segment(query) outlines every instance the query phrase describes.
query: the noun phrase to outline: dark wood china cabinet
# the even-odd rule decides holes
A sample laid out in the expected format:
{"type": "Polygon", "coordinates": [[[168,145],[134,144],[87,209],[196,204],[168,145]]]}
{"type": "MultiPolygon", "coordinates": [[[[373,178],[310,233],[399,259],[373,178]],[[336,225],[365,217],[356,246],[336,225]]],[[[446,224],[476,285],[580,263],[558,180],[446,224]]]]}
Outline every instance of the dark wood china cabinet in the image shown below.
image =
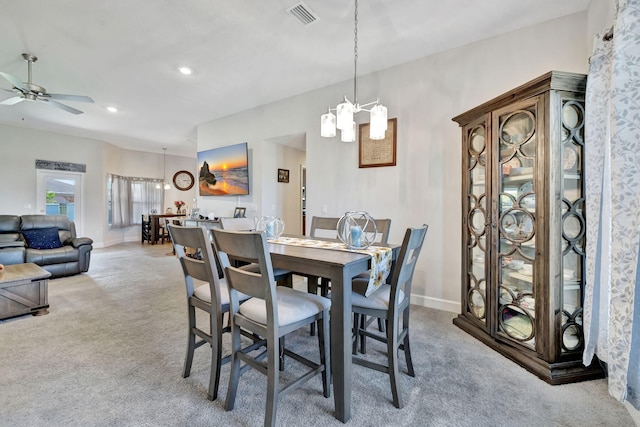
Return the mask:
{"type": "Polygon", "coordinates": [[[604,376],[597,362],[586,368],[582,363],[583,339],[582,314],[585,262],[584,128],[586,75],[553,71],[453,118],[462,127],[462,218],[462,310],[453,323],[552,385],[573,382],[604,376]]]}

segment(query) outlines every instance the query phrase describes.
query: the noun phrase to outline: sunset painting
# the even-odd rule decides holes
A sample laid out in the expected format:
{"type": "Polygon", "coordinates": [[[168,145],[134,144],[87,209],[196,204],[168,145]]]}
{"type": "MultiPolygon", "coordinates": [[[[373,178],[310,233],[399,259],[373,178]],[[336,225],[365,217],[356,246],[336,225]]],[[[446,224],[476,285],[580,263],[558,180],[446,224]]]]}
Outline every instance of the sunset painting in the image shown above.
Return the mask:
{"type": "Polygon", "coordinates": [[[199,196],[249,195],[248,155],[247,143],[233,145],[217,148],[197,153],[199,169],[199,196]]]}

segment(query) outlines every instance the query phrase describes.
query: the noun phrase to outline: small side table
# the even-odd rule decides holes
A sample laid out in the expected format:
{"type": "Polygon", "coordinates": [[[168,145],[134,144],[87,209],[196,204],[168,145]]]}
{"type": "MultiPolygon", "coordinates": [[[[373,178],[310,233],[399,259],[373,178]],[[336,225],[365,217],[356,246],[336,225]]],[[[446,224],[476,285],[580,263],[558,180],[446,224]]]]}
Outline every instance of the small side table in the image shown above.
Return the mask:
{"type": "Polygon", "coordinates": [[[44,315],[48,313],[48,279],[52,274],[33,263],[24,263],[26,264],[5,265],[3,270],[0,271],[0,320],[25,314],[44,315]]]}

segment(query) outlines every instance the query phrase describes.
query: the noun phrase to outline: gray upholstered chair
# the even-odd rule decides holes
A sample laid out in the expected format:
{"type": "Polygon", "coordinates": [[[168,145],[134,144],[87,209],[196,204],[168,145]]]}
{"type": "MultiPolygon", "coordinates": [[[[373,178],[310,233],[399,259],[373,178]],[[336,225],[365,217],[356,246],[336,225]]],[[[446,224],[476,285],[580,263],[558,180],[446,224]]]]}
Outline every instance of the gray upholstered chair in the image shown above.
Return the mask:
{"type": "MultiPolygon", "coordinates": [[[[337,224],[340,218],[336,217],[323,217],[313,216],[311,223],[309,237],[312,238],[322,238],[337,239],[337,224]]],[[[328,279],[320,278],[313,276],[307,276],[308,290],[311,293],[317,293],[318,286],[321,285],[321,290],[323,289],[326,291],[320,294],[326,297],[329,284],[328,279]]],[[[311,330],[313,335],[314,328],[312,326],[311,330]]]]}
{"type": "MultiPolygon", "coordinates": [[[[336,217],[321,217],[313,216],[310,231],[310,237],[330,238],[337,239],[337,225],[340,219],[336,217]]],[[[375,226],[370,222],[366,224],[362,232],[372,234],[376,232],[375,242],[384,244],[388,243],[388,239],[390,231],[391,219],[375,219],[375,226]]],[[[328,278],[319,278],[311,276],[307,276],[308,290],[311,293],[317,293],[318,285],[320,289],[321,296],[329,296],[330,282],[328,278]]],[[[368,278],[371,274],[367,272],[359,274],[359,277],[368,278]]],[[[382,321],[379,321],[379,328],[383,333],[384,327],[382,321]]],[[[311,335],[315,334],[315,330],[312,324],[310,331],[311,335]]],[[[360,226],[364,225],[359,220],[360,226]]]]}
{"type": "MultiPolygon", "coordinates": [[[[337,239],[337,225],[340,218],[334,217],[321,217],[313,216],[310,228],[310,232],[309,236],[312,238],[328,238],[337,239]]],[[[391,223],[391,219],[375,219],[375,229],[378,233],[374,242],[387,243],[389,235],[391,223]]],[[[363,232],[368,233],[374,233],[374,228],[373,224],[369,222],[363,232]]],[[[363,221],[357,221],[362,225],[363,221]]]]}
{"type": "Polygon", "coordinates": [[[273,269],[265,235],[259,232],[238,232],[213,229],[212,235],[228,281],[231,305],[232,351],[232,361],[229,385],[225,406],[226,410],[233,410],[241,371],[241,361],[267,376],[265,427],[275,425],[278,399],[287,392],[291,391],[313,377],[322,375],[323,394],[326,398],[330,396],[329,312],[331,302],[327,298],[276,285],[273,274],[273,269]],[[320,362],[316,363],[282,346],[281,353],[309,367],[305,374],[283,387],[279,383],[280,345],[286,335],[313,322],[317,322],[320,351],[320,362]],[[255,358],[242,347],[240,332],[245,330],[267,339],[267,362],[259,357],[255,358]],[[238,268],[230,265],[227,259],[240,256],[260,266],[257,271],[248,271],[242,267],[238,268]],[[243,293],[254,297],[240,305],[239,297],[243,293]]]}
{"type": "Polygon", "coordinates": [[[407,229],[400,252],[396,260],[390,285],[385,284],[368,297],[363,295],[368,283],[368,279],[362,278],[353,279],[352,310],[354,314],[354,324],[353,363],[384,372],[389,374],[394,405],[399,408],[403,408],[403,400],[398,389],[399,366],[398,361],[398,351],[403,350],[409,376],[415,376],[410,350],[409,335],[409,319],[411,286],[416,263],[424,241],[428,226],[424,225],[420,228],[411,228],[407,229]],[[366,353],[366,340],[367,336],[387,344],[387,365],[376,363],[356,357],[358,340],[360,337],[361,352],[366,353]],[[387,325],[385,334],[368,330],[365,316],[370,316],[374,318],[383,319],[387,325]]]}
{"type": "MultiPolygon", "coordinates": [[[[211,347],[211,368],[207,399],[215,400],[217,396],[221,365],[229,361],[231,356],[222,357],[222,334],[230,331],[230,327],[223,327],[223,314],[229,311],[229,295],[226,280],[219,277],[213,250],[207,232],[204,227],[185,227],[169,224],[168,228],[175,251],[181,265],[185,280],[188,314],[188,342],[183,371],[183,378],[189,377],[195,349],[205,344],[211,347]],[[208,314],[209,326],[207,330],[198,326],[196,319],[196,309],[202,310],[208,314]]],[[[237,303],[247,300],[248,296],[241,294],[237,294],[237,303]]]]}
{"type": "MultiPolygon", "coordinates": [[[[256,229],[256,225],[252,219],[241,217],[236,217],[232,218],[220,218],[220,225],[222,230],[241,231],[253,231],[256,229]]],[[[293,280],[292,273],[293,272],[275,267],[274,272],[275,279],[278,285],[292,287],[293,285],[293,280]]],[[[237,266],[241,265],[243,264],[236,261],[232,261],[237,266]]],[[[257,266],[252,266],[251,268],[257,268],[257,266]]]]}
{"type": "Polygon", "coordinates": [[[320,237],[321,238],[328,238],[337,239],[337,224],[340,218],[336,217],[321,217],[313,216],[311,223],[309,236],[312,238],[320,237]]]}
{"type": "MultiPolygon", "coordinates": [[[[330,238],[337,239],[337,225],[340,218],[326,217],[319,217],[313,216],[310,231],[310,238],[330,238]]],[[[364,233],[371,233],[377,232],[374,242],[384,244],[388,243],[388,239],[390,231],[391,219],[375,219],[375,230],[373,224],[369,222],[363,230],[364,233]]],[[[327,278],[320,278],[320,285],[321,295],[328,296],[330,282],[327,278]]],[[[318,284],[318,278],[312,277],[308,277],[308,282],[309,292],[316,293],[318,284]]],[[[368,277],[368,273],[362,273],[361,277],[368,277]]]]}

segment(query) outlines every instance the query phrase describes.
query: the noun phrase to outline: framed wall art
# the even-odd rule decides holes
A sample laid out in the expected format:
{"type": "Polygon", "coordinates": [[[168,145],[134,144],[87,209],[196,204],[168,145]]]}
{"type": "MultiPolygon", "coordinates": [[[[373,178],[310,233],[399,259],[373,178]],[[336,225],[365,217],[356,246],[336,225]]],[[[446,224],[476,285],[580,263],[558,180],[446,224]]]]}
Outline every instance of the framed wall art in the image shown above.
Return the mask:
{"type": "Polygon", "coordinates": [[[249,172],[248,147],[247,142],[203,151],[197,153],[199,171],[198,176],[199,196],[208,196],[249,195],[249,172]]]}
{"type": "Polygon", "coordinates": [[[289,183],[289,173],[290,171],[286,169],[278,169],[278,182],[287,183],[289,183]]]}
{"type": "Polygon", "coordinates": [[[397,118],[388,119],[388,126],[383,140],[372,140],[369,138],[370,128],[370,123],[359,124],[359,168],[375,167],[392,166],[396,166],[396,138],[397,118]]]}

